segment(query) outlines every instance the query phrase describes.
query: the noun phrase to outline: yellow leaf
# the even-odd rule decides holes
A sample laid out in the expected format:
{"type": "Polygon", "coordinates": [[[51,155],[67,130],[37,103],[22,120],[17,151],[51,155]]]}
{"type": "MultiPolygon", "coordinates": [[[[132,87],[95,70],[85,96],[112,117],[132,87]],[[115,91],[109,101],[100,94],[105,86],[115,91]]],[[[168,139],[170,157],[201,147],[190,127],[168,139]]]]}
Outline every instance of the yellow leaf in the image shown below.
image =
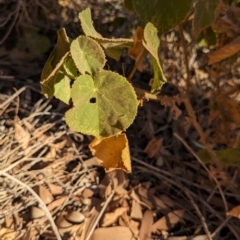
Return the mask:
{"type": "Polygon", "coordinates": [[[125,134],[121,134],[119,135],[102,139],[97,139],[95,138],[89,145],[89,147],[92,153],[96,158],[99,163],[107,170],[105,171],[111,171],[115,169],[121,169],[127,172],[131,172],[131,164],[129,148],[128,142],[127,138],[125,134]]]}

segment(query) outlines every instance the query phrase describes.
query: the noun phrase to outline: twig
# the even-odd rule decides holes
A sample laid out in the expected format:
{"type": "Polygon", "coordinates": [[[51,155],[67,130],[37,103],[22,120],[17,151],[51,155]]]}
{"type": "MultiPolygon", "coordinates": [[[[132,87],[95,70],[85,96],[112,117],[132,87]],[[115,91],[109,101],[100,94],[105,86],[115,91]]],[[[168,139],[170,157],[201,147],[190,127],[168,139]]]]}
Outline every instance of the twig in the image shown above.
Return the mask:
{"type": "MultiPolygon", "coordinates": [[[[172,179],[176,178],[181,180],[187,181],[184,179],[182,179],[177,176],[174,175],[159,168],[153,166],[137,158],[133,157],[132,156],[132,160],[144,166],[145,171],[150,173],[154,175],[160,179],[162,179],[167,182],[171,183],[172,185],[176,185],[177,187],[182,188],[182,184],[180,184],[172,179]],[[168,177],[164,176],[167,175],[168,177]]],[[[193,197],[198,198],[199,201],[208,208],[211,213],[215,214],[218,219],[222,221],[220,222],[224,222],[224,218],[216,211],[210,206],[208,202],[206,202],[203,198],[199,198],[199,196],[194,193],[195,192],[190,191],[189,192],[193,197]]],[[[239,234],[237,230],[231,225],[233,224],[229,224],[228,227],[232,232],[236,238],[237,240],[238,238],[239,234]]]]}
{"type": "Polygon", "coordinates": [[[114,189],[111,194],[110,194],[103,207],[101,210],[101,211],[98,216],[95,222],[92,227],[92,228],[89,233],[86,239],[87,240],[89,240],[95,229],[106,208],[110,202],[113,197],[115,193],[114,189]]]}
{"type": "Polygon", "coordinates": [[[58,240],[62,240],[62,239],[58,230],[57,226],[56,226],[54,221],[51,215],[51,214],[46,206],[43,202],[41,198],[27,185],[14,177],[5,172],[1,171],[0,172],[0,177],[1,175],[3,176],[10,179],[23,187],[29,191],[35,198],[39,204],[39,207],[42,209],[50,223],[50,224],[57,239],[58,240]]]}
{"type": "Polygon", "coordinates": [[[203,131],[201,127],[197,121],[196,116],[190,103],[188,99],[188,98],[184,97],[183,100],[189,116],[191,118],[193,126],[194,126],[200,137],[200,141],[204,146],[206,149],[210,154],[214,163],[218,168],[219,169],[221,169],[221,166],[215,154],[212,150],[208,145],[204,135],[203,131]]]}
{"type": "Polygon", "coordinates": [[[0,105],[0,109],[4,108],[4,106],[12,102],[14,98],[15,98],[23,92],[28,88],[29,88],[37,92],[41,92],[33,87],[29,86],[25,86],[21,88],[11,96],[5,101],[1,104],[0,105]]]}
{"type": "Polygon", "coordinates": [[[212,238],[214,238],[217,234],[226,224],[232,217],[233,216],[228,216],[218,227],[211,235],[212,238]]]}
{"type": "Polygon", "coordinates": [[[182,186],[183,189],[186,195],[189,199],[193,207],[194,207],[196,212],[199,217],[205,232],[208,238],[208,240],[213,240],[212,236],[211,236],[210,232],[206,223],[206,221],[200,210],[194,201],[193,198],[186,188],[182,186]]]}
{"type": "Polygon", "coordinates": [[[174,133],[174,135],[187,149],[196,159],[202,166],[206,171],[212,178],[216,184],[218,188],[224,204],[225,210],[226,213],[228,211],[228,207],[224,194],[220,185],[219,184],[219,183],[215,177],[209,170],[199,157],[197,155],[187,143],[187,142],[176,133],[174,133]]]}
{"type": "Polygon", "coordinates": [[[134,67],[131,72],[127,79],[128,79],[129,82],[131,82],[131,80],[136,71],[138,67],[141,63],[147,51],[146,50],[145,48],[135,64],[134,67]]]}

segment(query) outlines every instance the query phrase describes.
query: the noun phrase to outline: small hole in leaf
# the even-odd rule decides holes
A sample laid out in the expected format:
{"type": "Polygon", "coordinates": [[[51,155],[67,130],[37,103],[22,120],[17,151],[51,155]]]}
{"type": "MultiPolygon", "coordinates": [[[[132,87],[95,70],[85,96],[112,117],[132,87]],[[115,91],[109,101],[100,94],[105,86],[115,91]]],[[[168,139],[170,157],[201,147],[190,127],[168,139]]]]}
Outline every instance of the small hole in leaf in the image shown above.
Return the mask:
{"type": "Polygon", "coordinates": [[[90,101],[90,103],[96,103],[96,98],[91,98],[90,101]]]}

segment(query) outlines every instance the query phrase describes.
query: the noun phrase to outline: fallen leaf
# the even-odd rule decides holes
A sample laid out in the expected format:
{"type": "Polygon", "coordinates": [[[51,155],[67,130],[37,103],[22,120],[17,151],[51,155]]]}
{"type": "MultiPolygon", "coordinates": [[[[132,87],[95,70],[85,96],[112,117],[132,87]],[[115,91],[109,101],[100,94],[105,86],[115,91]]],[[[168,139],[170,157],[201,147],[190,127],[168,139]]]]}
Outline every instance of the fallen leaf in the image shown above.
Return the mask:
{"type": "Polygon", "coordinates": [[[94,231],[90,239],[91,240],[133,240],[133,235],[131,231],[128,227],[118,226],[114,226],[116,227],[103,228],[99,228],[94,231]]]}
{"type": "Polygon", "coordinates": [[[138,220],[142,219],[142,209],[140,205],[137,201],[133,200],[132,205],[131,211],[131,215],[130,215],[132,219],[136,219],[138,220]]]}
{"type": "MultiPolygon", "coordinates": [[[[83,231],[79,240],[86,240],[89,234],[90,233],[93,226],[99,214],[100,213],[96,210],[95,206],[94,208],[92,208],[90,215],[90,217],[85,219],[83,227],[83,231]]],[[[99,239],[101,238],[96,238],[99,235],[96,235],[95,238],[90,237],[92,238],[90,238],[91,240],[96,239],[100,240],[99,239]]],[[[93,231],[95,232],[97,230],[93,231]]],[[[94,236],[94,232],[93,234],[94,236]]],[[[106,239],[108,239],[107,237],[106,239]]]]}
{"type": "Polygon", "coordinates": [[[125,134],[119,134],[119,135],[107,138],[101,139],[97,139],[95,138],[89,145],[89,147],[92,153],[96,158],[101,165],[107,170],[105,171],[111,171],[115,169],[121,169],[127,172],[131,172],[131,164],[129,148],[128,142],[127,138],[125,134]]]}
{"type": "Polygon", "coordinates": [[[83,222],[85,218],[85,217],[81,212],[77,211],[73,211],[69,213],[65,216],[64,217],[67,221],[73,224],[78,224],[83,222]]]}
{"type": "Polygon", "coordinates": [[[33,206],[31,208],[31,218],[34,219],[41,218],[41,217],[45,216],[45,212],[40,208],[33,206]]]}
{"type": "Polygon", "coordinates": [[[39,185],[38,190],[38,194],[44,203],[47,204],[51,203],[53,201],[53,197],[50,191],[45,187],[41,185],[39,185]]]}
{"type": "Polygon", "coordinates": [[[163,231],[167,231],[174,227],[179,221],[181,221],[185,211],[183,210],[176,210],[167,214],[161,218],[156,222],[152,225],[151,230],[152,232],[163,231]]]}
{"type": "Polygon", "coordinates": [[[220,97],[216,99],[217,103],[218,103],[218,107],[219,109],[226,119],[237,124],[240,124],[240,107],[238,103],[233,99],[227,97],[227,98],[220,97]]]}
{"type": "Polygon", "coordinates": [[[62,187],[61,187],[57,185],[52,183],[46,182],[46,183],[48,186],[50,190],[53,195],[59,195],[63,193],[63,191],[62,187]]]}
{"type": "Polygon", "coordinates": [[[141,223],[140,231],[139,234],[139,238],[140,240],[144,240],[151,239],[151,229],[153,222],[153,212],[150,210],[146,210],[144,213],[141,223]]]}
{"type": "Polygon", "coordinates": [[[156,157],[156,155],[161,147],[163,142],[163,140],[161,137],[160,139],[155,137],[151,139],[144,150],[144,153],[147,153],[149,158],[153,158],[155,155],[156,157]]]}
{"type": "Polygon", "coordinates": [[[10,228],[8,228],[2,227],[0,230],[0,239],[5,240],[14,240],[17,236],[17,232],[10,228]]]}
{"type": "Polygon", "coordinates": [[[64,196],[62,197],[61,197],[56,200],[52,202],[47,206],[49,211],[51,212],[52,210],[60,206],[62,206],[62,205],[68,197],[69,196],[64,196]]]}
{"type": "Polygon", "coordinates": [[[106,227],[111,225],[115,223],[122,214],[127,211],[127,208],[123,207],[116,208],[114,212],[106,213],[104,216],[103,220],[102,227],[106,227]]]}
{"type": "Polygon", "coordinates": [[[237,206],[230,210],[226,212],[226,215],[229,216],[235,217],[239,219],[240,219],[240,205],[237,206]]]}
{"type": "Polygon", "coordinates": [[[28,131],[25,130],[20,124],[16,123],[15,124],[15,137],[16,141],[20,144],[24,151],[25,150],[26,150],[28,146],[29,142],[31,138],[31,137],[28,131]]]}

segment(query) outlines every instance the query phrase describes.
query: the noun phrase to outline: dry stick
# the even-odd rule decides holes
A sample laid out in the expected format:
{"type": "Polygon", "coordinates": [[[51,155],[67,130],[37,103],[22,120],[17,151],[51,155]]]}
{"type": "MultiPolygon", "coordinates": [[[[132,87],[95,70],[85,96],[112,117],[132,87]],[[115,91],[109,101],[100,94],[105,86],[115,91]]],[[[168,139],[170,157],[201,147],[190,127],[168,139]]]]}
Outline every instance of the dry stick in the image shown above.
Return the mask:
{"type": "Polygon", "coordinates": [[[98,216],[94,224],[93,225],[93,226],[86,239],[87,240],[89,240],[95,229],[106,208],[112,199],[115,193],[115,190],[113,190],[111,194],[110,194],[103,207],[101,210],[101,211],[98,216]]]}
{"type": "Polygon", "coordinates": [[[206,223],[206,221],[200,210],[194,201],[192,196],[191,195],[185,187],[182,187],[186,195],[189,199],[191,203],[195,209],[196,212],[199,217],[202,224],[205,232],[208,238],[208,240],[213,240],[213,238],[211,236],[210,232],[206,223]]]}
{"type": "Polygon", "coordinates": [[[190,117],[192,121],[193,126],[194,126],[198,133],[200,137],[200,141],[202,142],[206,149],[210,154],[212,158],[213,163],[219,168],[217,169],[221,169],[221,166],[216,156],[212,150],[208,145],[205,139],[205,137],[201,127],[197,121],[196,118],[196,116],[190,103],[188,99],[187,98],[183,98],[184,103],[187,110],[188,114],[190,117]]]}
{"type": "Polygon", "coordinates": [[[190,88],[190,75],[189,64],[187,50],[186,42],[184,37],[183,30],[183,25],[181,24],[179,24],[179,31],[182,45],[184,54],[184,59],[187,75],[187,95],[189,98],[190,88]]]}
{"type": "Polygon", "coordinates": [[[210,176],[212,177],[218,188],[224,204],[225,210],[226,213],[228,210],[228,206],[224,195],[220,185],[219,184],[219,183],[215,177],[209,170],[199,157],[197,155],[187,143],[187,142],[176,133],[174,133],[174,135],[187,149],[196,159],[199,162],[209,175],[210,176]]]}
{"type": "Polygon", "coordinates": [[[40,91],[33,87],[29,86],[25,86],[21,88],[11,96],[5,101],[1,104],[0,105],[0,109],[1,109],[6,105],[12,102],[14,98],[15,98],[23,92],[28,88],[29,88],[37,92],[41,92],[40,91]]]}
{"type": "Polygon", "coordinates": [[[218,227],[211,235],[212,238],[214,238],[217,234],[223,227],[225,224],[226,226],[226,224],[232,217],[233,216],[228,216],[218,227]]]}
{"type": "MultiPolygon", "coordinates": [[[[149,171],[148,169],[146,170],[153,174],[157,177],[161,179],[162,177],[165,181],[169,182],[174,185],[174,184],[178,186],[180,188],[182,188],[182,184],[177,183],[177,182],[172,180],[172,174],[171,174],[168,172],[166,172],[159,168],[153,166],[149,164],[134,157],[132,157],[132,160],[154,171],[149,171]],[[171,178],[167,178],[165,175],[169,176],[171,178]]],[[[189,191],[190,194],[194,197],[199,199],[210,211],[210,212],[215,214],[218,217],[219,221],[220,219],[223,223],[224,221],[223,217],[208,204],[209,203],[198,197],[194,192],[189,191]]],[[[230,225],[229,228],[236,237],[240,236],[239,235],[237,231],[230,225]]],[[[178,176],[177,179],[180,179],[178,176]]],[[[180,180],[184,180],[186,179],[182,179],[180,180]]],[[[236,239],[238,239],[237,237],[236,239]]]]}
{"type": "Polygon", "coordinates": [[[43,202],[41,198],[27,185],[14,177],[5,172],[1,171],[0,170],[0,175],[4,176],[10,179],[28,190],[35,198],[39,204],[40,208],[42,209],[49,221],[54,233],[56,236],[57,240],[62,240],[62,239],[58,230],[57,226],[56,226],[54,221],[51,215],[51,214],[46,206],[43,202]]]}

